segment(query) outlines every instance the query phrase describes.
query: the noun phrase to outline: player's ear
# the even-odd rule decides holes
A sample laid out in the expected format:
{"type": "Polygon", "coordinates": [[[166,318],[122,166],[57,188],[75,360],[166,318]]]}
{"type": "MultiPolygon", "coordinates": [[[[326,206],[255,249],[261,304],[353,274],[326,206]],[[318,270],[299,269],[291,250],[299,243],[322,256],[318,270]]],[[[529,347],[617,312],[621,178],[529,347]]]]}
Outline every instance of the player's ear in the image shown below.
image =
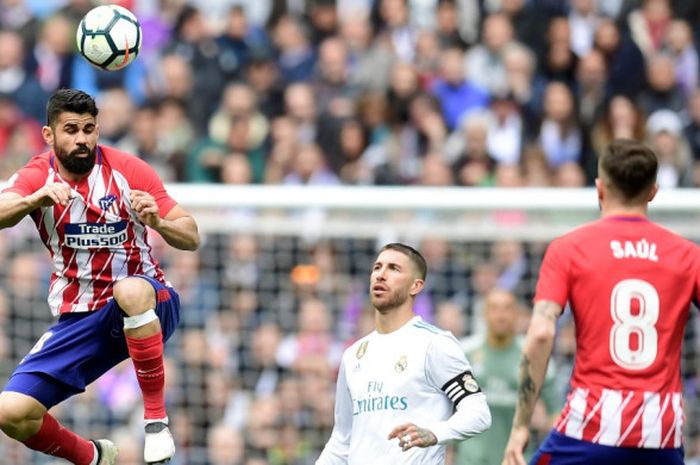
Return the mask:
{"type": "Polygon", "coordinates": [[[54,134],[52,128],[49,126],[43,126],[42,129],[42,136],[47,145],[51,146],[52,148],[54,141],[54,134]]]}
{"type": "Polygon", "coordinates": [[[651,202],[654,198],[655,196],[658,192],[659,187],[658,183],[655,183],[650,190],[647,200],[647,202],[651,202]]]}
{"type": "Polygon", "coordinates": [[[599,178],[595,178],[595,184],[599,201],[603,200],[604,196],[604,192],[603,183],[601,179],[599,178]]]}
{"type": "Polygon", "coordinates": [[[416,296],[417,294],[421,292],[424,286],[424,280],[419,278],[415,278],[412,285],[409,290],[409,294],[412,296],[416,296]]]}

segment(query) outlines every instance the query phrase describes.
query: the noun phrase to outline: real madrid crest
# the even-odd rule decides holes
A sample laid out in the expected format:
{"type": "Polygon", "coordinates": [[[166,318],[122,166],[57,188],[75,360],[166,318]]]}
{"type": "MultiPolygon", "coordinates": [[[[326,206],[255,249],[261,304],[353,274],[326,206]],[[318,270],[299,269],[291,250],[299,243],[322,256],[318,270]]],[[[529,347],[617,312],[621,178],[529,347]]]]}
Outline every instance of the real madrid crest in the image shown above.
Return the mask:
{"type": "Polygon", "coordinates": [[[394,367],[394,368],[397,373],[401,373],[402,372],[406,369],[407,365],[407,358],[405,355],[401,355],[399,359],[396,363],[394,367]]]}
{"type": "Polygon", "coordinates": [[[476,393],[479,389],[479,388],[478,384],[471,374],[467,373],[462,378],[462,383],[465,390],[471,393],[476,393]]]}
{"type": "Polygon", "coordinates": [[[361,359],[365,354],[366,353],[369,341],[363,341],[358,348],[356,353],[356,357],[357,359],[361,359]]]}

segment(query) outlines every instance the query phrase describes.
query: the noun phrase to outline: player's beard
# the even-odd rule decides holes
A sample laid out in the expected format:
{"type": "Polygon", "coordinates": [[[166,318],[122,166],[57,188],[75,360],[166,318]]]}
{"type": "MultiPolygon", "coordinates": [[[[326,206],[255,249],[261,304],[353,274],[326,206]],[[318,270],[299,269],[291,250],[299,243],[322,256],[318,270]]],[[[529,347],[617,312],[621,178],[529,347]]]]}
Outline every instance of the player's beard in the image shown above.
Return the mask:
{"type": "Polygon", "coordinates": [[[380,298],[377,298],[370,292],[370,299],[374,308],[381,313],[385,313],[404,304],[408,298],[408,292],[398,289],[388,293],[380,298]]]}
{"type": "Polygon", "coordinates": [[[86,145],[81,145],[70,152],[67,152],[61,148],[54,146],[54,151],[57,157],[65,169],[71,173],[79,175],[85,174],[90,172],[94,166],[96,161],[96,148],[91,149],[86,145]],[[89,155],[85,157],[78,156],[85,153],[89,155]]]}

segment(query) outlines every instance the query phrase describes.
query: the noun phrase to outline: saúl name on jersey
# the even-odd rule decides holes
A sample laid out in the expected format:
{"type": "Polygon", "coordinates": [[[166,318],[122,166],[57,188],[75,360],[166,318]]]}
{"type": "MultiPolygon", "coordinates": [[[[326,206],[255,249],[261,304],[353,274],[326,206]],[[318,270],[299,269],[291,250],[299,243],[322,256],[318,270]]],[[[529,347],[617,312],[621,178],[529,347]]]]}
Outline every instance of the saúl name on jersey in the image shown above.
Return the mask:
{"type": "Polygon", "coordinates": [[[623,241],[611,240],[610,245],[614,257],[619,259],[626,258],[635,258],[646,259],[654,262],[658,262],[657,247],[655,243],[651,243],[645,239],[640,240],[635,242],[631,241],[623,241]]]}

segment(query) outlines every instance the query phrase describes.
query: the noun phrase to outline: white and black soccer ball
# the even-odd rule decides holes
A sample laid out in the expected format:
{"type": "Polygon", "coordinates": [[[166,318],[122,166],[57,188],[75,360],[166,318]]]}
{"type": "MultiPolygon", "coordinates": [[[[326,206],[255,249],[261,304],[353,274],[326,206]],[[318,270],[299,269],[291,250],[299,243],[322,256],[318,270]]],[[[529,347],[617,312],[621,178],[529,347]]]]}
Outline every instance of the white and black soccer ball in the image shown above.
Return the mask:
{"type": "Polygon", "coordinates": [[[81,20],[76,33],[78,50],[85,59],[93,65],[99,68],[111,71],[122,69],[134,61],[140,50],[142,39],[142,31],[138,20],[134,14],[126,8],[116,5],[103,5],[90,10],[81,20]]]}

